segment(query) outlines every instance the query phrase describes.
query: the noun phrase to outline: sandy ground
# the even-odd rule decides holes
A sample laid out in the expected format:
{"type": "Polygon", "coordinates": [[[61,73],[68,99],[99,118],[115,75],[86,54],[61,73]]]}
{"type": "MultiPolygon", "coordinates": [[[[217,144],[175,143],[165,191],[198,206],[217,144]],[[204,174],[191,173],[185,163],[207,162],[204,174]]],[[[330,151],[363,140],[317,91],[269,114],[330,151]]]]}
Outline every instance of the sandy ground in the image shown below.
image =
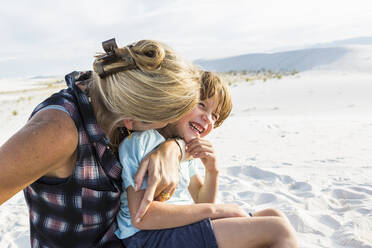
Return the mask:
{"type": "MultiPolygon", "coordinates": [[[[238,83],[231,86],[234,106],[232,116],[210,136],[214,143],[221,168],[219,202],[237,202],[249,212],[270,207],[278,208],[287,214],[298,235],[300,247],[372,248],[372,109],[372,74],[320,71],[313,71],[277,79],[238,83]]],[[[27,212],[22,193],[19,193],[0,207],[0,247],[29,247],[28,221],[27,212]]],[[[53,89],[25,93],[19,92],[11,99],[1,101],[0,110],[1,126],[0,145],[24,124],[35,105],[48,95],[53,89]]]]}

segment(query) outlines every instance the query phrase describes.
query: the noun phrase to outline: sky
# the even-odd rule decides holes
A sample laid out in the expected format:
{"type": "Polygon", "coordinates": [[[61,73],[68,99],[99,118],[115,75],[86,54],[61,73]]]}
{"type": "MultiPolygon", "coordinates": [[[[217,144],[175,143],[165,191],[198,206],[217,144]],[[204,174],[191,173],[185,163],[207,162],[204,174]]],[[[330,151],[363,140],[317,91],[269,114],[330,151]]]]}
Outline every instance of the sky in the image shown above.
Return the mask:
{"type": "Polygon", "coordinates": [[[162,1],[126,0],[57,0],[53,1],[41,0],[2,0],[0,10],[0,78],[45,75],[63,75],[74,70],[90,70],[96,52],[102,51],[100,42],[115,37],[119,47],[143,39],[153,39],[165,42],[189,60],[220,58],[250,53],[257,53],[289,50],[326,42],[364,36],[372,36],[372,1],[366,0],[234,0],[227,1],[211,0],[166,0],[162,1]]]}

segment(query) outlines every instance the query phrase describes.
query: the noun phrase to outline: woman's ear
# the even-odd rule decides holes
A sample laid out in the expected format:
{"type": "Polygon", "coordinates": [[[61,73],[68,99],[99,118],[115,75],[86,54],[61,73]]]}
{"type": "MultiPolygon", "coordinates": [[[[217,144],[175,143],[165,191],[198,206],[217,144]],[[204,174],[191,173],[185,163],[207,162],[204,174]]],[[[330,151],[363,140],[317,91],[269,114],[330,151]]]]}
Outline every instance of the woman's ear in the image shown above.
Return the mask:
{"type": "Polygon", "coordinates": [[[125,119],[124,118],[123,123],[127,130],[133,130],[133,123],[134,121],[130,119],[125,119]]]}

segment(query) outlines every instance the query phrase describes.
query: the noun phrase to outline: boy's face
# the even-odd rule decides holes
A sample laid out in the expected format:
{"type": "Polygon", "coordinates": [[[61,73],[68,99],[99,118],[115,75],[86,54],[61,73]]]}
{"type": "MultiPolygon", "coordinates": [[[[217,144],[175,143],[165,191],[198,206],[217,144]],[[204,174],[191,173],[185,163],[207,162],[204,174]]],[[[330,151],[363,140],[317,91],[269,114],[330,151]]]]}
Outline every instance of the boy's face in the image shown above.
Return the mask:
{"type": "Polygon", "coordinates": [[[218,113],[216,112],[217,108],[218,101],[217,97],[212,97],[199,102],[190,113],[187,114],[182,118],[173,124],[174,130],[174,134],[185,140],[186,143],[197,137],[204,137],[210,133],[213,128],[214,123],[218,117],[218,113]]]}

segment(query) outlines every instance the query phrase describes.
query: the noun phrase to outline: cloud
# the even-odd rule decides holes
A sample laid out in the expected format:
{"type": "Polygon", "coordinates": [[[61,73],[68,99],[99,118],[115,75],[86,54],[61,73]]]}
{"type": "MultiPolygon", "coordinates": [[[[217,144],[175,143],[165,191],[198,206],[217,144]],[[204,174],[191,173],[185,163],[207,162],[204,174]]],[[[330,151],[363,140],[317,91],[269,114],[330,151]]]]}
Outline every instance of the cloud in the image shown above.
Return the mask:
{"type": "Polygon", "coordinates": [[[22,74],[19,68],[27,68],[26,61],[33,64],[35,74],[48,73],[44,68],[54,68],[47,61],[55,64],[56,70],[63,67],[58,61],[77,66],[90,65],[95,52],[101,51],[100,42],[115,36],[119,44],[123,45],[145,38],[160,40],[167,43],[189,59],[226,57],[238,54],[269,51],[275,48],[297,46],[359,36],[372,35],[369,27],[372,22],[372,5],[362,0],[355,0],[351,2],[347,0],[279,1],[270,0],[252,1],[241,0],[231,1],[166,0],[162,1],[126,0],[109,0],[105,1],[91,0],[72,1],[20,0],[16,1],[4,0],[0,9],[0,30],[3,35],[0,41],[0,75],[22,74]],[[12,63],[7,64],[6,58],[11,58],[12,63]]]}

